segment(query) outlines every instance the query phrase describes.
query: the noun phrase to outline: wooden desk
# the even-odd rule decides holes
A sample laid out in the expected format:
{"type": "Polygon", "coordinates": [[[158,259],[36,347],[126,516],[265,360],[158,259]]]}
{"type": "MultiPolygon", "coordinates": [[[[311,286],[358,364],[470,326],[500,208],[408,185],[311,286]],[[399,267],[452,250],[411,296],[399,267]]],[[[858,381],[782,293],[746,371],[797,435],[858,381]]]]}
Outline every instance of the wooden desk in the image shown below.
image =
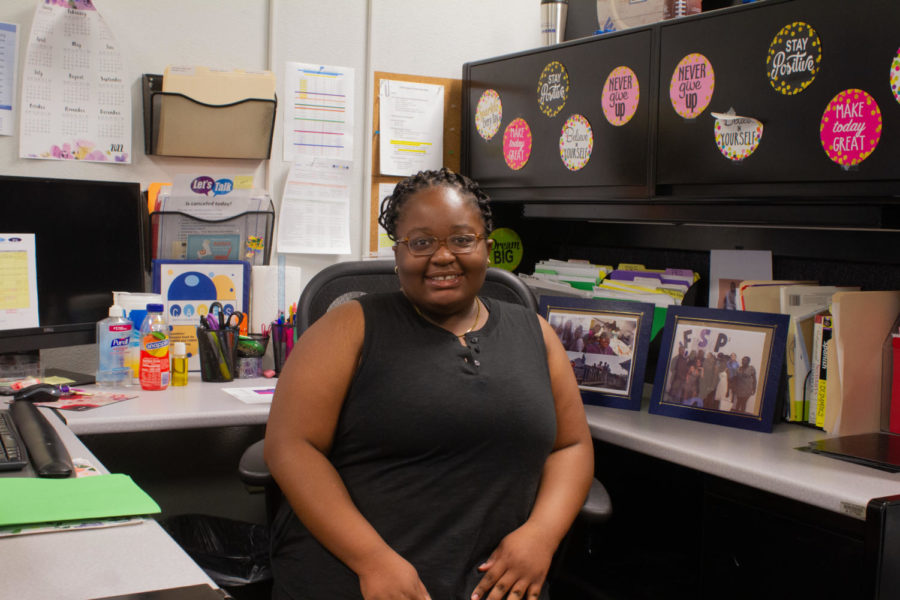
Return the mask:
{"type": "MultiPolygon", "coordinates": [[[[0,564],[4,566],[1,597],[19,600],[80,600],[148,591],[164,588],[202,584],[216,585],[210,579],[153,519],[145,519],[139,524],[91,530],[71,531],[26,535],[0,539],[0,564]]],[[[56,427],[72,456],[85,458],[106,472],[98,460],[59,419],[45,411],[49,419],[56,427]]]]}

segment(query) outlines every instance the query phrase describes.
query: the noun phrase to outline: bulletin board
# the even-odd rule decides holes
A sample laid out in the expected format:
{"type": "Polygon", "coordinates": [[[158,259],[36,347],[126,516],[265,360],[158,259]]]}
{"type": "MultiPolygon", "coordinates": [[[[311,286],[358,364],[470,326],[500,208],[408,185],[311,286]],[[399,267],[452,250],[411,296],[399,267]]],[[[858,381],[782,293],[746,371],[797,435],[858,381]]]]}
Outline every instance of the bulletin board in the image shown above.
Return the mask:
{"type": "Polygon", "coordinates": [[[380,137],[380,109],[379,92],[382,80],[403,81],[440,85],[444,87],[443,165],[458,173],[460,169],[462,79],[455,79],[408,75],[375,71],[374,75],[373,96],[373,126],[371,146],[372,150],[372,168],[369,228],[369,253],[374,256],[378,249],[378,231],[377,220],[382,199],[378,197],[378,184],[393,184],[401,181],[402,177],[380,175],[380,137]]]}

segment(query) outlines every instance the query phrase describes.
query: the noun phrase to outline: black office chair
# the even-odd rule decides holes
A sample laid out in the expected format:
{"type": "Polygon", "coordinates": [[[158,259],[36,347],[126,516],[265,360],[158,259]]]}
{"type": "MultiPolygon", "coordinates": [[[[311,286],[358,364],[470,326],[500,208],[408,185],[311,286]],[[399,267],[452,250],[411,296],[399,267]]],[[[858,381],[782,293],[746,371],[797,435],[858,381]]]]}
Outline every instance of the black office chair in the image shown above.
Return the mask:
{"type": "MultiPolygon", "coordinates": [[[[315,321],[333,307],[367,293],[392,292],[400,289],[399,281],[394,271],[394,260],[368,260],[338,263],[325,268],[313,277],[302,292],[298,302],[295,327],[299,336],[315,321]]],[[[239,463],[239,476],[247,486],[261,487],[265,489],[267,518],[271,522],[281,501],[281,494],[263,459],[264,440],[260,440],[246,449],[239,463]]],[[[489,268],[480,295],[526,306],[537,313],[538,308],[536,300],[529,288],[517,277],[509,272],[498,268],[489,268]]],[[[579,520],[585,523],[598,523],[606,520],[611,516],[612,508],[608,493],[599,481],[594,480],[590,493],[579,515],[579,520]]],[[[568,544],[565,540],[560,550],[565,551],[568,544]]]]}

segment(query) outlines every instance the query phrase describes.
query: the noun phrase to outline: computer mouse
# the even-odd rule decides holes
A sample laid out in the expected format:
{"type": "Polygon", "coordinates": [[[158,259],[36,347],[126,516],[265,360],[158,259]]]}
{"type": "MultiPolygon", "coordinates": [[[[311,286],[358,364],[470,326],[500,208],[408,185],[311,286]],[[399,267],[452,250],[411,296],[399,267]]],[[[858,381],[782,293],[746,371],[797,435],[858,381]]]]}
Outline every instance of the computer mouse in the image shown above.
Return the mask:
{"type": "Polygon", "coordinates": [[[54,385],[46,383],[39,383],[24,388],[16,392],[13,397],[14,401],[22,400],[34,402],[51,402],[57,400],[62,394],[60,388],[54,385]]]}

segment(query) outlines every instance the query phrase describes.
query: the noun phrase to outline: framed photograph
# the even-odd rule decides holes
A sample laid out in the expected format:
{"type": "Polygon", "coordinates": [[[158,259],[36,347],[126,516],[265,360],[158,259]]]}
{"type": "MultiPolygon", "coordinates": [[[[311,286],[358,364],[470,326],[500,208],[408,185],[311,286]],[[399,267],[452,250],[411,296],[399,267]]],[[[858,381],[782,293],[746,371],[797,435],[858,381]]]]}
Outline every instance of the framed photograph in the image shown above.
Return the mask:
{"type": "Polygon", "coordinates": [[[789,319],[788,315],[680,306],[673,306],[668,308],[649,412],[670,416],[771,433],[778,400],[778,387],[783,365],[789,319]]]}
{"type": "Polygon", "coordinates": [[[540,311],[557,333],[569,358],[585,403],[635,410],[640,410],[645,368],[654,310],[653,304],[620,300],[543,296],[540,303],[540,311]]]}

